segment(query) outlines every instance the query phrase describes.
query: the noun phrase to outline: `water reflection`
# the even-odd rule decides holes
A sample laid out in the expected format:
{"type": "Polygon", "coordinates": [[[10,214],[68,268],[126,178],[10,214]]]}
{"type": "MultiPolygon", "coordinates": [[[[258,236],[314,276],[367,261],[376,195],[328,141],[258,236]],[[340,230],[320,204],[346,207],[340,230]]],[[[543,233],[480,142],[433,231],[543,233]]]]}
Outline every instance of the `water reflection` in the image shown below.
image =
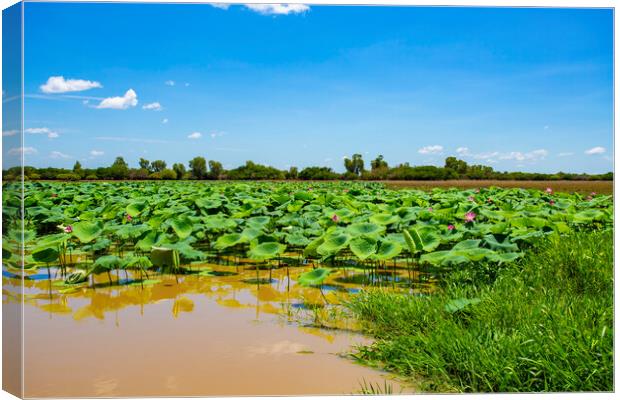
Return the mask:
{"type": "MultiPolygon", "coordinates": [[[[310,270],[310,266],[259,271],[259,280],[252,265],[243,263],[237,266],[213,264],[194,265],[189,273],[176,276],[149,272],[148,279],[130,271],[95,275],[92,280],[76,285],[65,285],[60,270],[53,267],[22,272],[12,269],[3,274],[3,303],[9,304],[25,303],[25,388],[27,397],[172,396],[349,394],[358,392],[362,381],[383,384],[387,379],[397,392],[404,388],[399,382],[379,371],[358,365],[337,355],[348,352],[356,343],[369,343],[369,339],[353,332],[358,328],[340,304],[363,286],[354,276],[365,271],[336,268],[321,287],[304,287],[297,283],[298,276],[310,270]],[[15,291],[22,283],[24,292],[15,291]]],[[[400,286],[381,280],[387,290],[410,291],[411,282],[400,286]]],[[[415,291],[427,291],[430,287],[415,284],[415,291]]],[[[407,270],[398,270],[398,275],[407,280],[407,270]]]]}
{"type": "MultiPolygon", "coordinates": [[[[182,275],[173,275],[149,273],[148,279],[138,272],[126,271],[94,275],[91,281],[73,285],[64,284],[58,268],[42,268],[24,272],[24,302],[48,313],[71,314],[76,321],[88,318],[104,319],[109,314],[127,307],[139,306],[143,315],[145,306],[166,300],[172,301],[171,317],[177,318],[180,314],[194,311],[193,301],[187,295],[201,295],[213,300],[223,308],[255,308],[257,320],[263,313],[285,318],[290,323],[308,316],[300,315],[300,310],[315,313],[319,309],[337,307],[352,294],[357,293],[369,284],[382,285],[387,290],[425,293],[432,290],[432,284],[427,280],[409,278],[410,272],[402,268],[386,271],[368,271],[357,268],[336,268],[321,287],[304,287],[295,280],[303,273],[312,269],[308,266],[291,268],[283,267],[260,271],[258,279],[255,269],[249,266],[233,267],[216,264],[192,265],[192,270],[182,275]]],[[[4,270],[3,275],[6,288],[2,291],[6,302],[20,296],[9,296],[11,285],[19,285],[21,276],[16,273],[4,270]]],[[[345,320],[336,322],[339,327],[351,329],[350,324],[345,320]]]]}

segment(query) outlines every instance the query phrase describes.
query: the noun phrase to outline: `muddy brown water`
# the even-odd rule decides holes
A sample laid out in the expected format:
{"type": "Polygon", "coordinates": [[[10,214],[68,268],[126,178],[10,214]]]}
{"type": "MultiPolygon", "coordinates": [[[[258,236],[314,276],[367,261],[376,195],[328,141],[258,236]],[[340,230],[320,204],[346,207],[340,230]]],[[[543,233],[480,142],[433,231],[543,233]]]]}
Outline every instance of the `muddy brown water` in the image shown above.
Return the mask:
{"type": "MultiPolygon", "coordinates": [[[[282,268],[271,271],[261,270],[257,283],[255,269],[204,265],[214,271],[215,276],[182,275],[151,275],[151,284],[116,285],[116,279],[135,278],[128,274],[112,275],[112,286],[106,274],[96,276],[93,289],[88,283],[76,289],[57,286],[62,280],[58,277],[48,280],[45,268],[27,275],[32,278],[24,280],[24,381],[26,397],[284,395],[329,394],[358,394],[364,383],[391,387],[394,393],[414,392],[414,388],[382,371],[357,364],[345,355],[357,344],[370,344],[371,340],[357,332],[358,327],[338,304],[362,286],[357,282],[370,276],[368,272],[357,270],[336,270],[321,289],[302,287],[294,280],[308,268],[282,268]],[[333,329],[319,328],[330,322],[333,329]]],[[[21,280],[3,276],[3,302],[19,302],[10,292],[21,280]]],[[[396,280],[407,275],[399,270],[396,280]]]]}

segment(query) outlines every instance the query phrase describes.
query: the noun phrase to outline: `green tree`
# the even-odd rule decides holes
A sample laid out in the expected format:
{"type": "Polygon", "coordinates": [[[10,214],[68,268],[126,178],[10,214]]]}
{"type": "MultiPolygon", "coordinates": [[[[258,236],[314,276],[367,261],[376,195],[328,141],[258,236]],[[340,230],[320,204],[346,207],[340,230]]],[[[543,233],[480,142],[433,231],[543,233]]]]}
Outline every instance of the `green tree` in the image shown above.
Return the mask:
{"type": "Polygon", "coordinates": [[[165,161],[161,160],[156,160],[151,163],[151,167],[152,171],[157,172],[161,172],[165,169],[167,165],[165,161]]]}
{"type": "Polygon", "coordinates": [[[81,163],[78,161],[76,161],[73,167],[73,171],[74,173],[78,173],[83,170],[82,169],[81,163]]]}
{"type": "Polygon", "coordinates": [[[122,157],[116,157],[115,162],[111,165],[109,173],[111,177],[115,179],[126,179],[129,174],[129,170],[128,165],[122,157]]]}
{"type": "Polygon", "coordinates": [[[209,169],[209,177],[216,180],[220,179],[223,172],[223,167],[221,163],[217,161],[213,160],[208,161],[209,169]]]}
{"type": "Polygon", "coordinates": [[[285,176],[287,180],[288,179],[297,179],[299,174],[298,168],[293,166],[289,168],[289,171],[287,171],[285,176]]]}
{"type": "Polygon", "coordinates": [[[150,172],[151,172],[151,170],[150,161],[146,159],[142,158],[140,158],[139,163],[139,165],[141,169],[145,169],[150,172]]]}
{"type": "Polygon", "coordinates": [[[176,179],[182,179],[186,172],[186,168],[185,168],[184,164],[180,163],[176,163],[174,164],[173,165],[173,170],[176,174],[176,179]]]}
{"type": "Polygon", "coordinates": [[[374,172],[378,170],[385,169],[389,168],[387,163],[384,159],[383,155],[378,155],[377,158],[371,161],[371,171],[374,172]]]}
{"type": "Polygon", "coordinates": [[[347,158],[344,159],[344,165],[347,171],[348,172],[360,176],[364,170],[364,162],[361,154],[356,154],[353,155],[351,159],[347,158]]]}
{"type": "Polygon", "coordinates": [[[196,157],[189,161],[189,166],[193,177],[197,179],[202,179],[206,178],[207,174],[207,165],[205,157],[196,157]]]}
{"type": "MultiPolygon", "coordinates": [[[[445,159],[445,163],[444,168],[453,172],[456,173],[457,177],[462,177],[467,173],[468,167],[467,163],[465,161],[458,159],[454,156],[450,156],[445,159]]],[[[450,174],[453,175],[455,174],[450,174]]]]}
{"type": "Polygon", "coordinates": [[[173,170],[169,169],[165,169],[160,172],[159,172],[161,176],[161,179],[168,180],[172,180],[177,179],[177,173],[173,170]]]}

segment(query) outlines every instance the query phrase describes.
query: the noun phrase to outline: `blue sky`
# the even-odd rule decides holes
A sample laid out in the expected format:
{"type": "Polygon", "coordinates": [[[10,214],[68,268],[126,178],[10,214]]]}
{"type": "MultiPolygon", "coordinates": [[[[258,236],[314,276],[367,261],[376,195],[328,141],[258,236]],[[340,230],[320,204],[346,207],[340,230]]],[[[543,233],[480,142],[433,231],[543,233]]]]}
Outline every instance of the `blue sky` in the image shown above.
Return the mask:
{"type": "Polygon", "coordinates": [[[342,157],[361,152],[367,162],[381,153],[392,166],[401,163],[442,165],[446,156],[455,155],[471,163],[491,164],[496,170],[605,172],[613,169],[613,75],[612,10],[599,9],[429,8],[415,7],[277,6],[258,8],[245,6],[110,4],[61,4],[25,3],[25,156],[27,165],[71,167],[77,159],[86,167],[108,166],[120,154],[134,167],[140,157],[185,163],[196,155],[221,161],[228,169],[252,160],[281,168],[323,165],[342,171],[342,157]]]}

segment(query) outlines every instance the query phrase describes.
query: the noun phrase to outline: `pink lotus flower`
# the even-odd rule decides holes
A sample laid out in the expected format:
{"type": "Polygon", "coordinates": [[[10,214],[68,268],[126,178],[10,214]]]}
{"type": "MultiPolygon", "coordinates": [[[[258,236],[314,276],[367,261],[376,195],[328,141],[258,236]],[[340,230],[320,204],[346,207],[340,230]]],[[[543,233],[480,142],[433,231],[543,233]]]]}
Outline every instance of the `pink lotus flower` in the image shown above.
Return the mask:
{"type": "Polygon", "coordinates": [[[340,219],[338,215],[334,214],[331,218],[333,222],[337,223],[341,220],[340,219]]]}
{"type": "Polygon", "coordinates": [[[433,208],[431,207],[429,207],[428,210],[429,212],[433,212],[433,208]]]}
{"type": "Polygon", "coordinates": [[[132,219],[131,215],[127,214],[126,217],[126,219],[129,223],[130,221],[131,223],[132,219]]]}
{"type": "Polygon", "coordinates": [[[591,192],[590,194],[591,196],[595,196],[596,194],[596,192],[591,192]]]}
{"type": "Polygon", "coordinates": [[[549,187],[547,188],[546,188],[545,192],[549,194],[553,194],[553,189],[549,187]]]}
{"type": "Polygon", "coordinates": [[[455,226],[451,224],[450,223],[447,227],[448,230],[451,231],[455,229],[455,226]]]}
{"type": "Polygon", "coordinates": [[[476,214],[472,212],[467,212],[465,215],[465,221],[468,222],[473,222],[476,216],[476,214]]]}
{"type": "Polygon", "coordinates": [[[349,189],[344,189],[343,191],[344,193],[348,193],[349,191],[349,189]]]}
{"type": "Polygon", "coordinates": [[[550,205],[554,205],[555,203],[555,201],[554,200],[550,200],[549,203],[550,205]]]}
{"type": "Polygon", "coordinates": [[[480,193],[480,189],[475,189],[475,193],[480,193]]]}
{"type": "Polygon", "coordinates": [[[470,196],[467,198],[469,201],[473,201],[471,202],[475,201],[474,197],[472,196],[470,196]]]}
{"type": "Polygon", "coordinates": [[[72,226],[70,225],[69,225],[65,227],[64,230],[67,233],[71,233],[73,230],[72,226]]]}

